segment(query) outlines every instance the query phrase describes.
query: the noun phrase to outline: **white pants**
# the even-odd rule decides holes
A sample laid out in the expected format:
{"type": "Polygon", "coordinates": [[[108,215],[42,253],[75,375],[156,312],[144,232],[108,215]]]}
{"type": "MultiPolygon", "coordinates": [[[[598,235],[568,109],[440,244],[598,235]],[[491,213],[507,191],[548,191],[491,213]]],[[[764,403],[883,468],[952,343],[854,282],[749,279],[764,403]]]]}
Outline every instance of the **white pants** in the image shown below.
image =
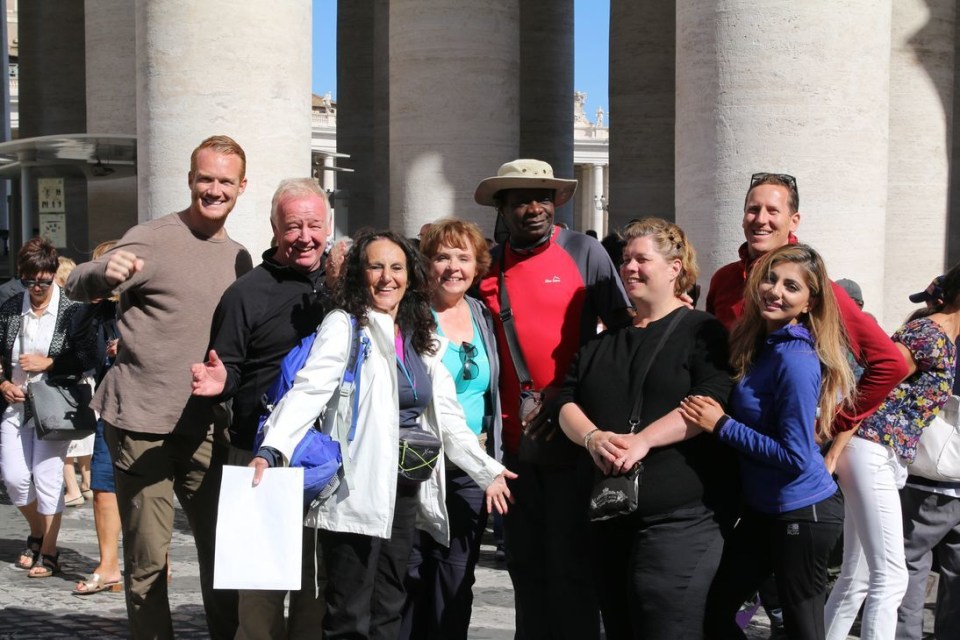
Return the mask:
{"type": "Polygon", "coordinates": [[[38,512],[42,515],[52,515],[62,512],[64,507],[63,482],[64,460],[70,441],[45,441],[37,439],[32,419],[23,426],[23,410],[7,410],[0,425],[0,467],[7,492],[14,506],[23,507],[36,500],[38,512]]]}
{"type": "Polygon", "coordinates": [[[826,640],[845,640],[862,603],[864,607],[860,639],[865,640],[894,639],[896,630],[897,611],[909,583],[905,562],[903,529],[899,491],[906,483],[907,467],[890,447],[855,436],[847,445],[837,464],[837,474],[845,499],[844,552],[841,573],[827,601],[825,612],[826,640]]]}

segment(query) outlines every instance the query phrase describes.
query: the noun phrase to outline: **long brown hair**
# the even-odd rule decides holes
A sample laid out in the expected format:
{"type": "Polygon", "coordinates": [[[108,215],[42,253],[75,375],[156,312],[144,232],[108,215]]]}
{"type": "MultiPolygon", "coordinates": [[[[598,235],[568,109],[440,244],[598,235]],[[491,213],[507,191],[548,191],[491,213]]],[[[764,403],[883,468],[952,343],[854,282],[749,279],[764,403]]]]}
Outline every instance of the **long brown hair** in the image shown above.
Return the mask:
{"type": "Polygon", "coordinates": [[[752,366],[766,333],[766,321],[761,317],[760,285],[767,279],[772,268],[781,263],[798,264],[803,270],[810,293],[810,309],[798,321],[806,327],[813,338],[816,352],[821,364],[822,376],[815,433],[818,442],[829,440],[833,435],[832,424],[839,408],[853,405],[855,380],[848,356],[850,350],[836,299],[822,259],[817,252],[807,245],[795,244],[784,246],[765,255],[751,270],[744,292],[745,306],[743,315],[732,331],[730,343],[732,365],[739,381],[752,366]]]}

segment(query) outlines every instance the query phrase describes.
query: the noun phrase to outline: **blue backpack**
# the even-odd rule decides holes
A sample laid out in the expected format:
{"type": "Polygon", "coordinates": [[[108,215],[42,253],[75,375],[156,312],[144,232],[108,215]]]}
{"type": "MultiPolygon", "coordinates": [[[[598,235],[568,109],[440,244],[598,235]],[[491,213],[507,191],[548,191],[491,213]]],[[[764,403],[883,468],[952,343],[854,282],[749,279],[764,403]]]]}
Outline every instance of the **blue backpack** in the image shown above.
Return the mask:
{"type": "MultiPolygon", "coordinates": [[[[322,413],[294,449],[290,459],[290,467],[303,467],[304,477],[304,504],[312,508],[320,504],[336,491],[341,482],[341,470],[344,466],[344,459],[341,453],[341,445],[345,448],[355,435],[359,397],[358,389],[362,364],[369,351],[369,340],[359,328],[356,318],[350,316],[352,337],[350,354],[340,387],[337,420],[336,439],[324,433],[318,428],[323,418],[322,413]],[[341,430],[338,426],[345,421],[351,425],[346,439],[339,437],[341,430]]],[[[281,362],[279,375],[262,398],[263,412],[259,418],[257,435],[255,439],[254,452],[258,451],[264,439],[263,426],[276,406],[293,385],[296,375],[302,368],[317,337],[317,332],[312,332],[290,351],[281,362]]]]}

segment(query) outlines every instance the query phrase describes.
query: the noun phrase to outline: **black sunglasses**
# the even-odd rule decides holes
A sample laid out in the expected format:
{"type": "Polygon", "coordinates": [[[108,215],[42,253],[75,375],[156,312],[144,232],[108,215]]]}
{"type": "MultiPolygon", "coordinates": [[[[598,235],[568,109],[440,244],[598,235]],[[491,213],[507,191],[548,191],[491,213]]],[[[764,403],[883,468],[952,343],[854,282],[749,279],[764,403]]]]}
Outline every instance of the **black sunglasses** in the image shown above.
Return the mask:
{"type": "Polygon", "coordinates": [[[39,280],[37,279],[25,279],[21,278],[20,283],[27,289],[37,286],[41,289],[47,289],[53,284],[54,280],[52,279],[39,280]]]}
{"type": "Polygon", "coordinates": [[[462,369],[461,376],[463,380],[467,381],[475,379],[479,374],[479,368],[475,360],[478,354],[478,350],[476,346],[468,342],[463,342],[459,353],[462,365],[462,369]]]}
{"type": "Polygon", "coordinates": [[[752,188],[758,184],[769,178],[773,178],[785,184],[794,191],[797,191],[797,184],[796,179],[793,175],[778,173],[761,172],[752,174],[751,179],[750,188],[752,188]]]}

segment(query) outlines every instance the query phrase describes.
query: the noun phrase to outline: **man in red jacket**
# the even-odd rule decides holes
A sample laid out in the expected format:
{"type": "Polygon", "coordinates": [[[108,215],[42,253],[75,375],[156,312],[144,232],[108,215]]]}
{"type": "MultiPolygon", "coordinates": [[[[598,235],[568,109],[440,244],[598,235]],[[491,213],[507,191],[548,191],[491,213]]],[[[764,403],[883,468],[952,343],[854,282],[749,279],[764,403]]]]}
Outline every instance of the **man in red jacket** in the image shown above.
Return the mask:
{"type": "MultiPolygon", "coordinates": [[[[800,222],[799,199],[795,177],[783,174],[757,173],[752,176],[744,206],[743,227],[746,241],[739,249],[740,259],[719,269],[711,280],[705,308],[730,329],[743,313],[743,290],[749,271],[755,262],[765,254],[784,245],[799,242],[794,234],[800,222]]],[[[833,471],[839,454],[853,432],[853,427],[875,410],[886,396],[907,374],[907,366],[894,344],[872,318],[863,312],[841,287],[832,283],[851,349],[865,370],[858,383],[855,409],[837,415],[834,427],[838,435],[826,459],[828,469],[833,471]]]]}
{"type": "MultiPolygon", "coordinates": [[[[740,259],[721,267],[712,277],[706,301],[706,310],[715,316],[730,330],[744,311],[743,291],[750,270],[760,257],[782,246],[799,242],[794,234],[800,223],[799,198],[795,177],[786,174],[756,173],[752,177],[745,201],[742,225],[746,241],[739,248],[740,259]]],[[[833,288],[851,349],[865,370],[857,385],[855,404],[853,410],[837,414],[834,426],[837,435],[824,461],[831,474],[835,470],[836,462],[860,421],[874,412],[886,396],[908,373],[907,365],[893,343],[872,317],[862,311],[841,286],[833,282],[833,288]]],[[[773,623],[777,606],[775,586],[771,579],[761,589],[761,597],[773,623]]]]}

